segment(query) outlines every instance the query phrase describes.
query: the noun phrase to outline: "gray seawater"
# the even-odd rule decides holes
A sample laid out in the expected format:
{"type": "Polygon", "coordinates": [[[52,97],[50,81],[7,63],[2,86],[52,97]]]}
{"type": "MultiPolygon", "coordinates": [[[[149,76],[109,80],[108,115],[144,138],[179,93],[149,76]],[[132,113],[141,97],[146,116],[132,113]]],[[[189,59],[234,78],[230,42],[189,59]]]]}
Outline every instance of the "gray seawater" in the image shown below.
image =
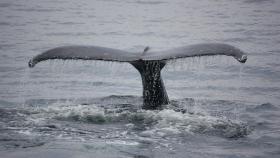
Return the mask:
{"type": "Polygon", "coordinates": [[[0,158],[57,157],[113,157],[151,158],[156,157],[189,157],[196,158],[209,157],[213,158],[280,157],[280,5],[280,1],[274,0],[113,0],[48,0],[0,0],[0,158]],[[27,65],[28,60],[37,54],[54,47],[66,45],[96,45],[120,49],[133,52],[142,52],[147,45],[154,51],[203,42],[216,42],[227,43],[238,47],[248,53],[248,61],[242,65],[230,57],[211,57],[187,59],[170,62],[162,72],[163,77],[171,102],[166,109],[159,111],[151,111],[141,110],[142,98],[142,87],[139,73],[130,65],[109,62],[83,61],[51,61],[38,64],[35,68],[29,69],[27,65]]]}

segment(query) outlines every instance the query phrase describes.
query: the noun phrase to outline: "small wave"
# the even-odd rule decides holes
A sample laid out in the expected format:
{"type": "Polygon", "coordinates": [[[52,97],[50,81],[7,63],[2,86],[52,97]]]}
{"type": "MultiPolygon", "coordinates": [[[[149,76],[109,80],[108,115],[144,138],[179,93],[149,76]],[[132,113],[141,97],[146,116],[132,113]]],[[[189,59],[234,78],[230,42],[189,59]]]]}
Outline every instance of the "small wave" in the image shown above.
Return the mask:
{"type": "Polygon", "coordinates": [[[67,22],[61,22],[57,24],[64,25],[68,25],[66,26],[73,25],[80,25],[85,23],[77,22],[65,21],[67,22]]]}
{"type": "Polygon", "coordinates": [[[16,8],[18,9],[13,9],[14,11],[29,12],[58,12],[63,11],[61,9],[49,8],[16,8]]]}
{"type": "MultiPolygon", "coordinates": [[[[6,49],[7,48],[13,47],[14,45],[13,44],[0,44],[0,49],[4,49],[5,48],[6,49]]],[[[0,25],[2,25],[2,24],[7,24],[4,21],[3,23],[2,22],[0,22],[0,25]],[[2,23],[2,24],[1,24],[2,23]]],[[[8,24],[9,25],[9,24],[8,24]]]]}
{"type": "Polygon", "coordinates": [[[280,109],[276,106],[270,103],[266,103],[258,105],[257,105],[253,107],[249,107],[248,106],[247,111],[254,111],[252,112],[261,111],[274,110],[278,110],[280,109]]]}
{"type": "Polygon", "coordinates": [[[108,36],[106,35],[113,36],[117,36],[124,35],[124,32],[105,32],[100,35],[103,35],[108,36]]]}
{"type": "Polygon", "coordinates": [[[70,32],[54,32],[52,33],[48,33],[45,35],[50,36],[87,36],[98,35],[96,33],[90,32],[78,32],[74,33],[70,32]]]}
{"type": "Polygon", "coordinates": [[[243,2],[248,3],[262,3],[269,2],[273,2],[273,0],[247,0],[243,2]]]}
{"type": "Polygon", "coordinates": [[[245,31],[247,30],[243,29],[237,28],[239,29],[225,29],[224,32],[229,33],[240,33],[245,31]]]}
{"type": "Polygon", "coordinates": [[[146,36],[144,37],[149,36],[155,36],[155,33],[151,32],[143,32],[139,33],[136,33],[132,35],[139,36],[146,36]]]}
{"type": "MultiPolygon", "coordinates": [[[[16,106],[16,104],[8,101],[2,100],[0,100],[0,107],[12,107],[16,106]]],[[[0,110],[1,112],[1,108],[0,110]]]]}
{"type": "Polygon", "coordinates": [[[8,3],[0,3],[0,8],[4,8],[12,6],[12,4],[8,3]]]}
{"type": "Polygon", "coordinates": [[[18,6],[22,6],[23,5],[13,3],[5,2],[1,3],[3,2],[0,3],[0,8],[7,8],[15,6],[18,7],[18,6]]]}
{"type": "Polygon", "coordinates": [[[0,22],[0,26],[10,26],[12,25],[8,22],[0,22]]]}
{"type": "Polygon", "coordinates": [[[14,135],[4,136],[0,135],[0,147],[7,149],[16,148],[29,148],[34,147],[41,146],[45,144],[45,142],[39,139],[26,138],[26,136],[14,135]]]}
{"type": "Polygon", "coordinates": [[[139,1],[134,2],[138,4],[149,5],[154,5],[163,4],[167,2],[157,1],[149,1],[137,0],[139,1]]]}

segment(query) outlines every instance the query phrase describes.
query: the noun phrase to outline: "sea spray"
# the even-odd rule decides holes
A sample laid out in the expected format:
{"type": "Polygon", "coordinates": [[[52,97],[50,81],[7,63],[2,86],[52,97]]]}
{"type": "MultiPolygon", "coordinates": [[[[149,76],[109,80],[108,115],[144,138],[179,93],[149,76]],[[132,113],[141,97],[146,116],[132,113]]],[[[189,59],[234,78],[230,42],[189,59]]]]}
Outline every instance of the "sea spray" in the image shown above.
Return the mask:
{"type": "Polygon", "coordinates": [[[63,121],[68,121],[81,122],[95,124],[102,124],[106,125],[123,123],[121,124],[131,124],[134,126],[129,126],[131,132],[136,130],[141,133],[140,136],[151,137],[166,136],[172,134],[172,135],[185,134],[192,134],[196,133],[199,134],[214,135],[231,138],[232,137],[242,137],[250,133],[249,127],[244,123],[236,120],[230,120],[225,117],[214,117],[206,113],[202,113],[200,108],[194,109],[191,113],[187,113],[177,112],[172,109],[165,109],[160,111],[142,110],[131,111],[127,109],[122,110],[116,109],[107,110],[94,104],[90,105],[53,104],[47,108],[41,108],[41,112],[32,116],[34,118],[42,117],[51,119],[51,118],[63,121]]]}

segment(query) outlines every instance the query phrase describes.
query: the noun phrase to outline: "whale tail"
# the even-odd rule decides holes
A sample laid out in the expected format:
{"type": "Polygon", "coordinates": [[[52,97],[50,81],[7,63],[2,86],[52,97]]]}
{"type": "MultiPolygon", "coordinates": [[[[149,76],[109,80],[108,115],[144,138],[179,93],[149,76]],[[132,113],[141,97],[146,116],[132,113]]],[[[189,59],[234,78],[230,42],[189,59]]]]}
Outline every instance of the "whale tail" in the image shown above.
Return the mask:
{"type": "Polygon", "coordinates": [[[137,60],[137,61],[130,62],[138,71],[140,74],[142,79],[143,91],[143,109],[161,109],[163,104],[164,105],[165,105],[169,103],[168,95],[167,95],[162,78],[161,77],[161,72],[162,68],[166,65],[165,61],[158,60],[150,61],[141,60],[137,60]]]}
{"type": "Polygon", "coordinates": [[[137,69],[140,74],[142,79],[143,89],[143,109],[161,109],[165,105],[169,103],[168,95],[167,95],[161,75],[161,71],[164,67],[166,65],[166,61],[173,59],[202,56],[222,55],[231,56],[238,60],[241,63],[246,63],[247,57],[244,52],[237,48],[233,46],[225,44],[213,43],[207,43],[205,44],[199,44],[182,47],[177,48],[165,51],[156,52],[152,52],[146,53],[149,51],[149,47],[146,47],[142,53],[132,53],[116,49],[94,46],[70,46],[58,47],[47,51],[32,58],[28,63],[29,67],[33,67],[39,62],[51,59],[74,60],[101,60],[106,61],[127,62],[133,65],[137,69]]]}

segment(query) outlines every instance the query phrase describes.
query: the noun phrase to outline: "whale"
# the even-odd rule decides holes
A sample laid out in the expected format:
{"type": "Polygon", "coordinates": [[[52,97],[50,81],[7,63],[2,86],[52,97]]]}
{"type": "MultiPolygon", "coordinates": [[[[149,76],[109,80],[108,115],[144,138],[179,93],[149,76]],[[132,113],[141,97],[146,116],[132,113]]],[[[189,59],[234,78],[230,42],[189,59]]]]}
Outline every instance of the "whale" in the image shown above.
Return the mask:
{"type": "Polygon", "coordinates": [[[143,103],[142,108],[148,110],[152,110],[163,109],[165,105],[169,104],[169,99],[161,75],[161,71],[165,66],[169,60],[174,60],[182,58],[196,57],[221,55],[230,56],[234,58],[241,63],[245,63],[247,60],[247,54],[240,49],[234,46],[228,44],[220,43],[202,43],[200,44],[196,44],[174,48],[168,50],[160,51],[150,51],[150,47],[146,47],[143,52],[130,52],[117,49],[110,48],[97,46],[92,46],[74,45],[57,47],[46,51],[33,57],[33,58],[29,60],[28,64],[30,68],[34,67],[38,63],[43,61],[55,59],[70,60],[99,60],[103,61],[124,62],[131,64],[141,75],[143,90],[143,103]]]}

